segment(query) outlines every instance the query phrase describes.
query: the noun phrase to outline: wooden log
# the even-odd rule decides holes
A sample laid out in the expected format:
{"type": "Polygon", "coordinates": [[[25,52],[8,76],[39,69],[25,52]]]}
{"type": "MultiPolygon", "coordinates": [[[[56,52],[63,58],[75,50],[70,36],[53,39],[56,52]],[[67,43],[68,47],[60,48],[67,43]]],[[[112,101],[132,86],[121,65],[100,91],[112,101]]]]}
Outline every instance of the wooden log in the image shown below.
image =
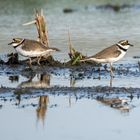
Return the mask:
{"type": "Polygon", "coordinates": [[[45,45],[46,47],[50,47],[49,46],[48,31],[46,22],[43,14],[43,10],[38,11],[37,9],[35,15],[35,20],[32,21],[24,24],[22,24],[26,26],[31,24],[35,24],[38,32],[38,41],[45,45]]]}
{"type": "Polygon", "coordinates": [[[46,47],[50,47],[49,46],[48,31],[46,22],[45,21],[44,15],[43,14],[43,10],[40,11],[36,10],[36,13],[35,17],[36,15],[35,21],[36,19],[36,24],[35,22],[37,29],[38,33],[38,37],[39,41],[40,42],[46,46],[46,47]]]}

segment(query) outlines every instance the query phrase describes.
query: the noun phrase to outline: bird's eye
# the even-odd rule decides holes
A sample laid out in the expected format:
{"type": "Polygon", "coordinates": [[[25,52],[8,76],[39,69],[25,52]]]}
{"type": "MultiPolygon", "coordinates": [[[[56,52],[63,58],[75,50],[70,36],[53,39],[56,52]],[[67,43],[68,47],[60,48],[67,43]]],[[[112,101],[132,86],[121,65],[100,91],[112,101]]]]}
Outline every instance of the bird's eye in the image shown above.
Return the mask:
{"type": "Polygon", "coordinates": [[[128,39],[125,43],[125,45],[126,45],[130,44],[128,42],[128,39]]]}

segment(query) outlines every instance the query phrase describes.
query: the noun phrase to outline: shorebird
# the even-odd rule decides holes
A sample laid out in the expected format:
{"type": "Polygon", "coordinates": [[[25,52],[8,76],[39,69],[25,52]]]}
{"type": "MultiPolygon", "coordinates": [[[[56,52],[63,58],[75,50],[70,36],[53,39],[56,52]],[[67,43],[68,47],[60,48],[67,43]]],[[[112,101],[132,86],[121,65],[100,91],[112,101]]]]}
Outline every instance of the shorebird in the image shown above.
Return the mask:
{"type": "Polygon", "coordinates": [[[83,59],[79,61],[82,61],[80,62],[89,61],[93,61],[97,63],[109,63],[110,65],[110,75],[113,76],[112,65],[115,62],[121,59],[122,58],[123,58],[127,51],[130,46],[134,46],[127,41],[129,40],[122,40],[117,43],[107,48],[106,48],[94,55],[83,59]]]}
{"type": "Polygon", "coordinates": [[[34,40],[25,39],[19,38],[13,38],[13,41],[7,45],[12,45],[17,52],[18,53],[23,56],[25,57],[29,57],[29,63],[31,66],[32,62],[31,58],[35,57],[39,58],[38,59],[37,63],[40,65],[40,61],[41,57],[45,56],[46,57],[50,56],[51,54],[52,53],[56,51],[59,51],[59,49],[55,48],[47,48],[46,46],[39,42],[34,40]]]}

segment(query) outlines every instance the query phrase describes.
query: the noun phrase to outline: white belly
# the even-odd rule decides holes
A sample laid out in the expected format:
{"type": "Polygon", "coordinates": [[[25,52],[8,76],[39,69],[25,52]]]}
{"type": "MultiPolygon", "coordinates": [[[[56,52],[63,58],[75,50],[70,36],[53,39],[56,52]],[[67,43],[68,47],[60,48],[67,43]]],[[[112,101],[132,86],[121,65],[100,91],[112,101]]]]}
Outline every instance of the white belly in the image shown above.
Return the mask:
{"type": "Polygon", "coordinates": [[[121,51],[121,53],[118,57],[114,58],[101,59],[91,58],[89,59],[96,62],[97,63],[112,63],[117,61],[123,58],[126,53],[127,52],[121,51]]]}
{"type": "Polygon", "coordinates": [[[111,62],[115,62],[123,58],[126,53],[127,52],[121,51],[121,53],[118,57],[114,58],[112,58],[108,59],[109,64],[111,62]]]}
{"type": "Polygon", "coordinates": [[[35,51],[37,50],[31,51],[29,51],[23,50],[19,45],[16,49],[17,52],[21,55],[25,57],[37,57],[47,55],[49,56],[53,51],[54,53],[54,50],[50,49],[43,51],[35,51]]]}

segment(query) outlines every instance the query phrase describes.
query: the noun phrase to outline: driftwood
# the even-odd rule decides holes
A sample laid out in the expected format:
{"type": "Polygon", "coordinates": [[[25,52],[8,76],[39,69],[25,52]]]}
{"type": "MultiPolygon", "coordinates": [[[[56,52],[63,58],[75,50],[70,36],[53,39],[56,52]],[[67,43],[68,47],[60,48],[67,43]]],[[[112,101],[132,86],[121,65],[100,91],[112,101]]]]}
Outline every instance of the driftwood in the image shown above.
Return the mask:
{"type": "Polygon", "coordinates": [[[39,37],[38,35],[39,40],[41,43],[46,45],[46,47],[49,47],[48,32],[48,31],[45,21],[43,14],[43,11],[39,12],[37,10],[36,15],[36,25],[38,33],[39,37]]]}
{"type": "Polygon", "coordinates": [[[23,25],[27,26],[25,25],[35,24],[38,32],[38,41],[45,45],[46,47],[50,47],[49,46],[48,31],[46,22],[45,21],[44,14],[43,16],[43,11],[42,10],[40,11],[36,10],[35,16],[35,20],[32,21],[24,24],[23,25]]]}

